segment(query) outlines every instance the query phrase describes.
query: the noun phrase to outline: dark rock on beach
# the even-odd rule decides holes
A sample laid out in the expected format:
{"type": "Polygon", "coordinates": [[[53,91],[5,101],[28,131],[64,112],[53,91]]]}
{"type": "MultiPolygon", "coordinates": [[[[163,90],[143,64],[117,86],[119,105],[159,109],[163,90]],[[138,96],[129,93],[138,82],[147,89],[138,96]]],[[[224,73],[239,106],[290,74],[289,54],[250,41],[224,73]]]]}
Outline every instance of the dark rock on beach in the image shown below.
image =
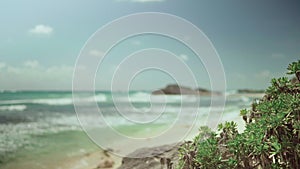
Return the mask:
{"type": "Polygon", "coordinates": [[[99,164],[96,168],[97,169],[112,168],[113,168],[113,167],[115,163],[112,159],[102,159],[99,164]]]}
{"type": "Polygon", "coordinates": [[[139,149],[128,155],[130,157],[124,157],[122,161],[122,165],[117,169],[171,169],[176,167],[177,166],[178,158],[178,149],[181,144],[175,144],[171,145],[165,145],[157,147],[139,149]],[[131,157],[140,157],[138,158],[129,158],[131,157]]]}

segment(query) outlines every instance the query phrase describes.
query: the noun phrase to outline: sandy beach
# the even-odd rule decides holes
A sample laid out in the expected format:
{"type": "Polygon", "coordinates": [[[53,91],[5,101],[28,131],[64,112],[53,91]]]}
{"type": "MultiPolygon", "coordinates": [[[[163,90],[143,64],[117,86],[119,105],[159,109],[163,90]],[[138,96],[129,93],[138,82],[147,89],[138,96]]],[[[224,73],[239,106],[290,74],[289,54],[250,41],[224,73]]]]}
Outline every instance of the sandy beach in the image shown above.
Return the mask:
{"type": "Polygon", "coordinates": [[[15,161],[3,166],[3,167],[0,168],[7,169],[24,169],[28,168],[33,169],[44,169],[42,168],[48,169],[52,168],[53,169],[101,169],[99,168],[115,169],[119,167],[121,163],[121,158],[117,156],[109,154],[109,156],[108,156],[101,150],[98,151],[94,152],[85,154],[62,158],[54,161],[55,158],[51,159],[52,158],[45,159],[38,162],[36,160],[28,161],[15,161]]]}

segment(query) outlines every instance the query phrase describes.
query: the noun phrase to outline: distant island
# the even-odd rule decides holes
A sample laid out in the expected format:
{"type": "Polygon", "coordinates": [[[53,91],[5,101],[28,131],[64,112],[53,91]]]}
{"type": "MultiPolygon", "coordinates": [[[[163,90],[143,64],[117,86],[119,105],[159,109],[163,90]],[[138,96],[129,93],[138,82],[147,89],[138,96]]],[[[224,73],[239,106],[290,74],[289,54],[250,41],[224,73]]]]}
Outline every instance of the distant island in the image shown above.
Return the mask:
{"type": "MultiPolygon", "coordinates": [[[[217,91],[212,91],[202,88],[197,88],[195,89],[188,87],[175,84],[169,84],[164,88],[156,90],[151,93],[154,95],[191,95],[210,96],[215,95],[219,96],[224,94],[224,93],[217,91]]],[[[236,90],[236,93],[230,95],[232,96],[236,96],[245,95],[254,96],[258,95],[260,96],[263,92],[264,94],[264,90],[248,89],[240,89],[236,90]]],[[[295,79],[294,81],[296,81],[295,79]]]]}
{"type": "Polygon", "coordinates": [[[242,94],[248,94],[259,93],[263,93],[266,91],[262,90],[248,89],[241,89],[237,90],[237,93],[242,94]]]}
{"type": "Polygon", "coordinates": [[[168,85],[164,88],[157,90],[153,91],[152,94],[155,95],[202,95],[206,96],[217,95],[222,95],[223,93],[215,91],[211,91],[206,89],[200,88],[194,89],[184,86],[180,86],[176,84],[172,84],[168,85]]]}

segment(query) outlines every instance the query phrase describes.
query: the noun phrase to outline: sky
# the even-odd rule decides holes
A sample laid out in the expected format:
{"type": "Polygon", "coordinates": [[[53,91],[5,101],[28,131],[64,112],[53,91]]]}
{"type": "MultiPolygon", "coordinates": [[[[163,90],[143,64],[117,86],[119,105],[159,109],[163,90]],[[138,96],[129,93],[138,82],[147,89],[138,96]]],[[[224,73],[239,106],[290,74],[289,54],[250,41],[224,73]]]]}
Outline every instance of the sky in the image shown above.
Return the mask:
{"type": "MultiPolygon", "coordinates": [[[[171,14],[183,18],[198,27],[209,39],[214,46],[220,58],[223,65],[226,77],[227,90],[244,88],[257,89],[263,89],[267,87],[272,77],[284,76],[288,64],[299,59],[300,53],[300,1],[292,1],[268,0],[262,1],[258,0],[244,1],[232,0],[222,1],[200,0],[100,0],[77,1],[69,0],[60,1],[46,0],[41,1],[35,0],[20,1],[16,0],[1,0],[0,5],[0,90],[71,90],[73,73],[77,57],[89,38],[100,28],[114,20],[124,16],[140,12],[158,12],[171,14]]],[[[190,87],[197,87],[210,88],[210,81],[204,66],[188,48],[171,38],[153,35],[143,35],[129,38],[115,47],[99,67],[95,81],[96,88],[100,90],[111,90],[111,78],[119,63],[128,55],[137,50],[156,47],[171,51],[177,58],[186,63],[196,77],[198,85],[190,87]]],[[[156,70],[149,70],[138,74],[132,81],[130,85],[130,90],[149,90],[156,89],[175,82],[171,77],[164,73],[156,70]]],[[[128,84],[123,84],[127,80],[124,76],[117,80],[116,90],[128,90],[128,84]]],[[[179,70],[178,76],[183,78],[182,85],[190,86],[190,82],[185,80],[179,70]]],[[[125,67],[121,70],[123,74],[129,73],[130,69],[125,67]]],[[[156,57],[150,55],[144,58],[147,62],[156,57]]],[[[99,55],[102,51],[91,51],[91,55],[99,55]]],[[[168,64],[171,70],[175,65],[168,64]]],[[[136,23],[132,27],[140,25],[136,23]]],[[[166,62],[161,55],[162,61],[166,62]]]]}

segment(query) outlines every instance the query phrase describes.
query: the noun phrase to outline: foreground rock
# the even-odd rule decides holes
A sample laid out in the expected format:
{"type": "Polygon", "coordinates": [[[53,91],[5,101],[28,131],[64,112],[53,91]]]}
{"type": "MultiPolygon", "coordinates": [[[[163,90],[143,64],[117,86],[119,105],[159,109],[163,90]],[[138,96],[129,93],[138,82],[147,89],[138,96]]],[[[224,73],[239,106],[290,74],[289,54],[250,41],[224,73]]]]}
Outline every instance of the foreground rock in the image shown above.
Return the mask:
{"type": "Polygon", "coordinates": [[[161,94],[170,95],[203,95],[207,96],[214,95],[221,95],[221,93],[219,92],[214,92],[204,89],[200,88],[196,89],[195,90],[188,87],[182,86],[180,86],[176,84],[170,84],[172,85],[167,85],[165,88],[158,90],[152,92],[152,94],[157,95],[163,95],[161,94]]]}
{"type": "Polygon", "coordinates": [[[113,160],[114,159],[101,159],[100,163],[99,164],[96,168],[97,169],[104,169],[113,168],[115,163],[113,160]]]}
{"type": "Polygon", "coordinates": [[[176,167],[177,166],[178,158],[178,149],[180,145],[181,144],[174,144],[172,145],[166,145],[157,147],[149,148],[145,148],[139,149],[128,155],[128,156],[135,157],[139,157],[141,158],[136,158],[124,157],[122,161],[122,165],[117,169],[171,169],[176,167]]]}

